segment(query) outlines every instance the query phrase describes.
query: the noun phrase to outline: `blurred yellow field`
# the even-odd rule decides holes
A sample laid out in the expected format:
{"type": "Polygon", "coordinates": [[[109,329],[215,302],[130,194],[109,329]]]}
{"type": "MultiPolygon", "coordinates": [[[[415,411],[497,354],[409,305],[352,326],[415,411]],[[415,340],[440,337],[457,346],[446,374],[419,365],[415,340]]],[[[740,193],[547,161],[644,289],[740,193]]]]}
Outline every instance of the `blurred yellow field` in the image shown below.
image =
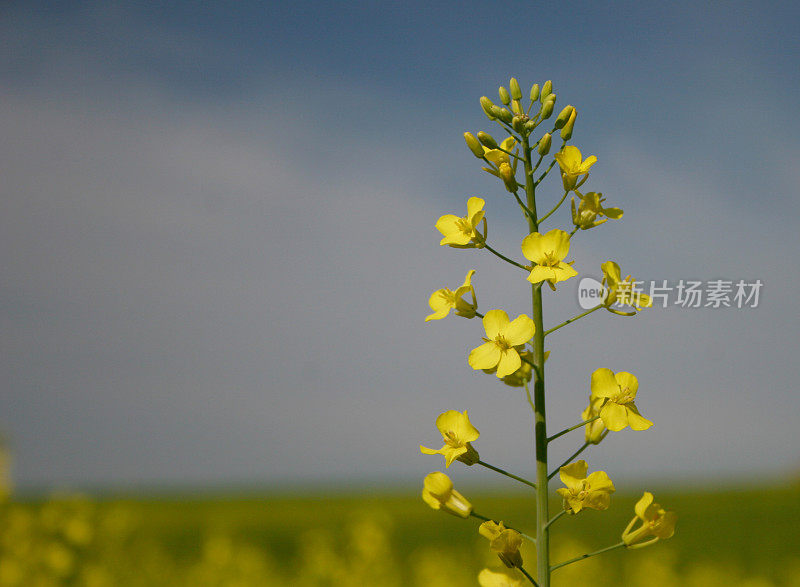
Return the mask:
{"type": "MultiPolygon", "coordinates": [[[[208,498],[190,497],[111,499],[96,500],[75,496],[54,496],[46,501],[6,502],[0,507],[0,586],[57,585],[346,585],[429,586],[477,585],[476,577],[481,568],[500,564],[477,533],[477,523],[433,512],[416,495],[400,494],[281,497],[250,495],[208,498]]],[[[800,486],[763,490],[729,490],[721,492],[659,492],[660,499],[681,514],[675,537],[655,547],[631,551],[616,551],[555,571],[555,585],[742,586],[760,587],[800,585],[800,486]]],[[[637,496],[615,496],[610,510],[557,521],[553,541],[555,562],[616,542],[630,515],[637,496]]],[[[476,510],[524,529],[533,509],[529,495],[470,495],[476,510]]],[[[522,550],[527,564],[533,565],[533,549],[522,550]]]]}

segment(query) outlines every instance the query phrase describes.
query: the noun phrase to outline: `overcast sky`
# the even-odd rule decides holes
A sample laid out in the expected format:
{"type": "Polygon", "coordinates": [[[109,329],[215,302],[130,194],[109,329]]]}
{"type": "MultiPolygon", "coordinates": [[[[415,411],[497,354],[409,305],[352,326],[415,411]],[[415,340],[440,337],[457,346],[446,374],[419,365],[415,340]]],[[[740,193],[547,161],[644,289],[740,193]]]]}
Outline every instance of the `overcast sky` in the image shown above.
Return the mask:
{"type": "MultiPolygon", "coordinates": [[[[169,3],[169,8],[126,2],[6,3],[0,17],[0,427],[13,445],[19,487],[337,483],[417,483],[442,460],[419,454],[419,445],[441,446],[434,420],[442,410],[467,410],[482,435],[476,445],[485,461],[523,474],[533,471],[532,416],[521,392],[467,366],[466,357],[483,335],[480,322],[455,318],[424,324],[430,291],[459,285],[471,268],[481,308],[529,313],[527,282],[485,252],[442,248],[433,223],[443,213],[464,213],[468,196],[485,198],[491,240],[516,259],[527,227],[499,183],[486,174],[464,145],[462,132],[495,131],[477,103],[514,75],[526,86],[552,78],[559,102],[579,108],[574,144],[599,158],[587,186],[626,211],[623,219],[575,236],[570,253],[581,276],[599,277],[599,263],[612,258],[642,280],[762,280],[758,308],[653,308],[632,319],[598,312],[548,337],[548,406],[551,431],[576,423],[587,401],[590,373],[600,367],[633,372],[640,378],[638,407],[656,426],[647,432],[617,432],[587,454],[591,469],[605,468],[612,477],[704,482],[759,477],[769,480],[800,474],[797,379],[800,181],[798,9],[793,3],[618,3],[613,13],[593,3],[492,3],[308,2],[169,3]]],[[[553,325],[579,312],[576,278],[546,296],[545,324],[553,325]]],[[[495,482],[489,474],[455,464],[451,475],[461,483],[495,482]]],[[[553,445],[554,460],[566,456],[583,440],[579,431],[553,445]]],[[[553,177],[540,197],[554,203],[561,194],[553,177]]]]}

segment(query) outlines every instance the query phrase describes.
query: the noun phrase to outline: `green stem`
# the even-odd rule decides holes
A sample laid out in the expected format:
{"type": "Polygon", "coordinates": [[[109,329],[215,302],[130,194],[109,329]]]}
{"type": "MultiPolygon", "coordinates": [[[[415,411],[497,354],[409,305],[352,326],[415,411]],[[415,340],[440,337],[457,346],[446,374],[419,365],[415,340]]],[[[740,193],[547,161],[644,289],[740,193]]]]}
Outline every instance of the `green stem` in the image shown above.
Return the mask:
{"type": "Polygon", "coordinates": [[[574,317],[569,319],[562,323],[544,332],[544,337],[571,323],[576,321],[581,318],[588,315],[597,310],[605,306],[604,304],[600,304],[574,317]]]}
{"type": "Polygon", "coordinates": [[[548,528],[551,525],[567,512],[563,508],[559,513],[554,516],[547,524],[548,528]]]}
{"type": "Polygon", "coordinates": [[[540,176],[538,180],[534,184],[537,185],[543,181],[543,180],[549,172],[554,166],[556,162],[555,158],[547,168],[540,176]]]}
{"type": "Polygon", "coordinates": [[[519,197],[517,193],[518,192],[514,192],[514,196],[516,199],[519,205],[528,218],[532,218],[535,222],[535,218],[533,214],[522,201],[519,197]]]}
{"type": "Polygon", "coordinates": [[[620,542],[611,546],[589,553],[584,554],[574,558],[552,566],[550,569],[552,571],[567,565],[610,551],[619,548],[626,546],[624,542],[620,542]]]}
{"type": "MultiPolygon", "coordinates": [[[[537,490],[536,495],[537,527],[536,540],[537,554],[537,578],[539,587],[550,587],[549,548],[549,530],[547,524],[549,517],[546,416],[545,407],[544,356],[544,334],[541,283],[531,285],[532,312],[535,329],[533,348],[533,367],[535,427],[536,479],[537,490]]],[[[533,217],[528,218],[529,233],[538,232],[538,224],[536,216],[535,184],[533,179],[532,152],[527,136],[523,136],[522,151],[524,159],[526,186],[527,206],[533,213],[533,217]]]]}
{"type": "Polygon", "coordinates": [[[558,209],[565,200],[567,196],[570,192],[566,191],[561,199],[556,205],[555,207],[537,221],[540,223],[542,222],[546,219],[556,211],[558,210],[558,209]]]}
{"type": "Polygon", "coordinates": [[[478,460],[476,464],[478,464],[508,477],[515,480],[525,484],[535,489],[536,489],[536,485],[534,483],[527,480],[521,477],[512,474],[504,470],[489,464],[483,461],[478,460]]]}
{"type": "Polygon", "coordinates": [[[489,251],[495,255],[509,263],[518,267],[526,271],[530,271],[530,268],[520,264],[500,253],[488,245],[489,244],[484,243],[484,247],[489,251]]]}
{"type": "Polygon", "coordinates": [[[553,472],[548,475],[548,480],[558,474],[561,468],[567,465],[571,462],[585,450],[591,443],[587,441],[557,468],[553,472]]]}
{"type": "Polygon", "coordinates": [[[522,567],[518,567],[519,569],[522,573],[535,587],[539,587],[538,583],[537,583],[531,575],[522,567]]]}
{"type": "Polygon", "coordinates": [[[563,435],[569,432],[595,421],[601,417],[599,415],[587,420],[582,422],[571,427],[565,429],[559,432],[548,438],[548,443],[563,435]]]}

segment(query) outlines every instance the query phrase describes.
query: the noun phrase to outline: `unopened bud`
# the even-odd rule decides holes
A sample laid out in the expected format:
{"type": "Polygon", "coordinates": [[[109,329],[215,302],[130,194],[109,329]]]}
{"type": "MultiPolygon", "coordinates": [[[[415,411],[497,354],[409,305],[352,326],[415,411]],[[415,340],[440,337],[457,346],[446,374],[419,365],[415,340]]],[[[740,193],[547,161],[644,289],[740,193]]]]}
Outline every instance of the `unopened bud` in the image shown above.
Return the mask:
{"type": "Polygon", "coordinates": [[[511,124],[513,117],[510,111],[504,108],[496,107],[496,106],[492,109],[492,113],[496,116],[495,117],[499,119],[507,124],[511,124]]]}
{"type": "Polygon", "coordinates": [[[546,99],[543,103],[540,113],[541,120],[548,119],[552,114],[554,108],[555,100],[553,99],[546,99]]]}
{"type": "Polygon", "coordinates": [[[510,102],[510,97],[508,92],[505,87],[501,86],[500,86],[498,90],[499,97],[501,101],[504,105],[508,105],[510,102]]]}
{"type": "Polygon", "coordinates": [[[488,98],[488,97],[484,96],[480,98],[480,103],[482,108],[487,116],[491,120],[493,120],[497,117],[493,115],[492,110],[494,106],[493,102],[488,98]]]}
{"type": "Polygon", "coordinates": [[[537,124],[537,122],[533,120],[528,120],[525,124],[524,126],[525,130],[529,132],[529,133],[534,130],[537,124]]]}
{"type": "Polygon", "coordinates": [[[561,130],[561,136],[564,141],[569,140],[572,136],[573,131],[576,118],[578,112],[573,108],[572,112],[567,122],[561,130]]]}
{"type": "Polygon", "coordinates": [[[542,88],[541,95],[542,100],[543,100],[549,95],[552,93],[552,82],[553,81],[549,80],[544,83],[542,88]]]}
{"type": "Polygon", "coordinates": [[[524,129],[524,124],[527,120],[527,117],[517,115],[512,118],[512,128],[518,132],[518,133],[522,133],[524,129]]]}
{"type": "Polygon", "coordinates": [[[468,147],[477,158],[483,158],[484,154],[484,150],[477,138],[473,134],[469,132],[465,132],[464,137],[468,147]]]}
{"type": "Polygon", "coordinates": [[[540,89],[538,84],[534,84],[531,89],[530,95],[530,99],[532,103],[536,101],[539,97],[540,89]]]}
{"type": "Polygon", "coordinates": [[[487,133],[480,130],[477,135],[478,140],[485,146],[490,149],[497,149],[498,145],[493,137],[487,133]]]}
{"type": "Polygon", "coordinates": [[[574,109],[573,105],[566,105],[559,114],[555,122],[555,129],[561,129],[565,125],[574,109]]]}
{"type": "Polygon", "coordinates": [[[520,114],[518,115],[524,114],[524,111],[522,105],[520,101],[515,99],[516,100],[512,100],[511,105],[511,109],[514,114],[520,114]]]}
{"type": "Polygon", "coordinates": [[[541,157],[548,154],[551,146],[552,138],[550,133],[546,133],[540,138],[537,151],[541,157]]]}
{"type": "Polygon", "coordinates": [[[499,175],[503,181],[507,190],[512,193],[515,193],[517,191],[518,187],[514,173],[512,168],[509,164],[504,162],[505,163],[501,163],[498,169],[499,175]]]}
{"type": "Polygon", "coordinates": [[[512,77],[509,83],[509,87],[512,100],[522,100],[522,95],[521,90],[517,79],[512,77]]]}

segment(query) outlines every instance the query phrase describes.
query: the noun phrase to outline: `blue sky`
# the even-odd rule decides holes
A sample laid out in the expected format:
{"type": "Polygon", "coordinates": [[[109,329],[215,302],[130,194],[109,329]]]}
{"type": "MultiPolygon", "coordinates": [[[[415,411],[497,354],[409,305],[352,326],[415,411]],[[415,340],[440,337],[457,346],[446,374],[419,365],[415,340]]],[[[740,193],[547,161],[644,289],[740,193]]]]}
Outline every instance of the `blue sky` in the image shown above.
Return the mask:
{"type": "MultiPolygon", "coordinates": [[[[501,250],[516,253],[525,227],[499,186],[483,173],[463,143],[463,131],[493,130],[477,103],[514,75],[526,86],[552,78],[559,102],[579,108],[574,144],[599,157],[589,184],[625,210],[624,220],[578,235],[571,252],[582,275],[598,276],[600,262],[616,258],[625,272],[646,280],[760,279],[764,284],[758,309],[655,309],[630,319],[596,314],[554,335],[549,376],[552,427],[571,425],[585,404],[590,372],[601,366],[637,373],[641,384],[639,407],[657,426],[645,433],[623,432],[605,441],[587,460],[617,477],[696,481],[796,475],[800,400],[796,391],[798,204],[798,8],[788,3],[669,3],[594,4],[476,3],[216,3],[210,8],[183,1],[160,7],[139,3],[24,3],[3,8],[0,107],[4,138],[0,153],[0,427],[12,441],[19,487],[395,482],[413,485],[440,463],[418,454],[418,444],[436,445],[435,416],[446,409],[470,410],[485,460],[520,472],[532,469],[531,418],[522,396],[466,366],[466,353],[480,342],[480,323],[458,319],[423,324],[431,290],[458,285],[472,268],[481,306],[526,312],[525,285],[484,255],[441,248],[433,225],[440,214],[461,211],[470,195],[486,198],[491,235],[501,250]]],[[[578,312],[576,283],[548,297],[550,325],[578,312]]],[[[491,476],[462,468],[452,473],[464,483],[494,482],[491,476]]],[[[569,454],[577,437],[555,448],[555,458],[569,454]]]]}

